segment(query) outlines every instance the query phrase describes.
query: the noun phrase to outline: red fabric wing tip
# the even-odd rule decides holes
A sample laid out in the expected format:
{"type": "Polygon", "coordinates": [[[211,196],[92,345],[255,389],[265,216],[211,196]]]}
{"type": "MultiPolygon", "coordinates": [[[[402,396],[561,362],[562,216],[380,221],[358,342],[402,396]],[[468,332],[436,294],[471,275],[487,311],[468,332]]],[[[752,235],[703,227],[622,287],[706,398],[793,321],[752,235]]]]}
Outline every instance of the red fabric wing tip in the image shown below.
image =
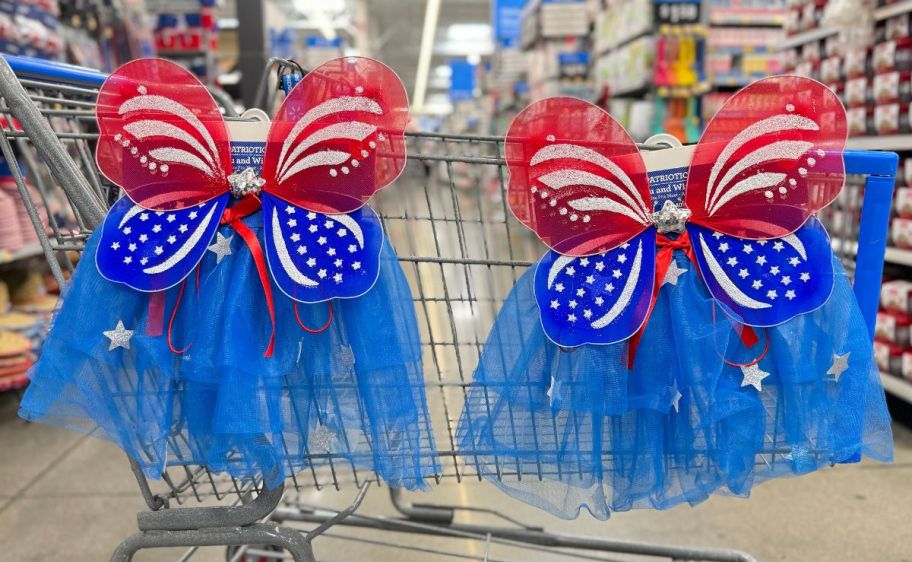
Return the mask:
{"type": "Polygon", "coordinates": [[[285,99],[270,127],[263,171],[266,191],[296,205],[321,213],[345,213],[358,209],[377,191],[394,181],[402,171],[406,161],[405,130],[409,120],[407,94],[401,81],[391,69],[378,61],[361,57],[345,57],[329,61],[310,71],[285,99]]]}
{"type": "Polygon", "coordinates": [[[829,204],[843,187],[845,178],[843,156],[847,133],[845,109],[837,96],[826,86],[808,78],[793,76],[778,76],[758,81],[743,89],[726,102],[709,124],[695,150],[688,177],[686,203],[692,214],[691,221],[727,234],[747,238],[782,237],[798,229],[810,215],[829,204]]]}
{"type": "Polygon", "coordinates": [[[191,73],[175,63],[161,59],[138,59],[122,66],[107,79],[99,91],[96,114],[100,135],[96,151],[96,161],[102,173],[114,183],[123,188],[132,200],[144,207],[156,210],[175,210],[201,203],[224,193],[228,188],[226,177],[231,173],[230,144],[226,126],[217,105],[204,85],[191,73]]]}
{"type": "Polygon", "coordinates": [[[505,155],[509,171],[508,199],[510,207],[518,220],[534,231],[545,244],[561,254],[578,256],[595,254],[617,247],[650,226],[649,215],[652,211],[648,181],[644,162],[635,143],[622,126],[603,110],[593,104],[575,98],[557,97],[539,101],[524,109],[512,122],[505,141],[505,155]]]}

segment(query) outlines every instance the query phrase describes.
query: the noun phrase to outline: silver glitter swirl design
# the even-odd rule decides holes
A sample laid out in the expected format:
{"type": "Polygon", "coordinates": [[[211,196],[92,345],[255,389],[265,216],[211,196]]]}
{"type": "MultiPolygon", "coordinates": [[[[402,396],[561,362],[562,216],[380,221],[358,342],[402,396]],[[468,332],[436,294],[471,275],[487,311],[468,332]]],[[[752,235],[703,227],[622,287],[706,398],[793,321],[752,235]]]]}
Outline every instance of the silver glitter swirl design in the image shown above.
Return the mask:
{"type": "Polygon", "coordinates": [[[766,134],[788,130],[801,130],[818,131],[819,127],[816,122],[809,118],[798,115],[781,114],[764,119],[747,127],[732,138],[721,152],[711,170],[707,186],[705,205],[709,210],[711,200],[717,197],[716,192],[720,190],[715,185],[716,179],[732,155],[746,143],[766,134]]]}
{"type": "Polygon", "coordinates": [[[642,264],[642,239],[638,244],[637,251],[627,280],[620,294],[618,299],[612,306],[605,315],[596,320],[591,323],[592,328],[599,329],[603,328],[615,320],[629,304],[631,298],[639,278],[642,264]]]}
{"type": "Polygon", "coordinates": [[[305,128],[318,119],[331,114],[348,111],[361,111],[379,115],[383,114],[382,107],[373,99],[361,97],[344,96],[328,100],[308,110],[303,117],[297,121],[284,142],[279,157],[279,169],[284,169],[287,152],[298,136],[305,128]]]}

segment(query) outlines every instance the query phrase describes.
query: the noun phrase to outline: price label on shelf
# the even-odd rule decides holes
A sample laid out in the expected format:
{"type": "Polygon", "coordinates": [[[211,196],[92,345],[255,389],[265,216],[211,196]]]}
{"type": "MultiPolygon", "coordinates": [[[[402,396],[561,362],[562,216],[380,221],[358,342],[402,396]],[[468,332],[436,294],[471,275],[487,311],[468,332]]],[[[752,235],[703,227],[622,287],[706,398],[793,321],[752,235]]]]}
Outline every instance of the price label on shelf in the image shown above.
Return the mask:
{"type": "Polygon", "coordinates": [[[669,25],[698,24],[701,20],[701,3],[692,1],[669,1],[657,0],[654,5],[655,22],[660,25],[669,25]]]}

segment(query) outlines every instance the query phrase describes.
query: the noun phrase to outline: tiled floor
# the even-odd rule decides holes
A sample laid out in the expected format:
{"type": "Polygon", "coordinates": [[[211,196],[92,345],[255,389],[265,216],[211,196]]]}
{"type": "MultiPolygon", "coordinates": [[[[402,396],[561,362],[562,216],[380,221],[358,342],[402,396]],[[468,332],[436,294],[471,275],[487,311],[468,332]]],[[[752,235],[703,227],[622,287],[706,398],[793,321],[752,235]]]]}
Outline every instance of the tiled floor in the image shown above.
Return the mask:
{"type": "MultiPolygon", "coordinates": [[[[679,507],[665,512],[641,511],[617,514],[606,523],[584,516],[575,521],[563,521],[514,501],[484,483],[445,484],[426,495],[409,495],[410,500],[496,508],[528,524],[568,533],[699,546],[735,547],[751,553],[760,560],[909,562],[912,558],[912,534],[908,531],[912,512],[912,431],[896,426],[896,461],[891,465],[865,464],[830,469],[802,478],[770,482],[758,488],[749,500],[717,497],[695,508],[679,507]]],[[[15,417],[16,401],[10,395],[0,396],[0,559],[11,562],[106,561],[119,541],[136,531],[135,513],[144,506],[124,456],[110,444],[39,424],[28,424],[15,417]]],[[[398,562],[447,559],[425,552],[406,551],[351,541],[353,536],[450,550],[483,558],[485,543],[340,529],[334,533],[346,538],[326,537],[314,543],[320,560],[394,560],[398,562]]],[[[353,497],[354,489],[302,493],[303,502],[340,508],[353,497]]],[[[362,510],[371,514],[393,514],[385,489],[371,489],[362,510]]],[[[490,550],[491,560],[530,560],[531,553],[494,544],[490,550]]],[[[185,551],[181,549],[140,552],[139,561],[176,561],[185,551]]],[[[224,548],[207,548],[193,554],[192,561],[224,561],[224,548]]],[[[462,523],[496,523],[484,514],[464,513],[458,517],[462,523]]],[[[559,559],[535,554],[535,561],[559,559]]]]}

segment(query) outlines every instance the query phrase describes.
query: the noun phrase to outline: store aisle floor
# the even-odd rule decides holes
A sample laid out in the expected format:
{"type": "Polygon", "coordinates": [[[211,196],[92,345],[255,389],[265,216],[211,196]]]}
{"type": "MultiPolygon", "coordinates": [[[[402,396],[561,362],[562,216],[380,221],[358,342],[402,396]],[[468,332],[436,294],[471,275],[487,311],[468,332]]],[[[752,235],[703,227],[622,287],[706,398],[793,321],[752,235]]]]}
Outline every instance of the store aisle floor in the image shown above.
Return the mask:
{"type": "MultiPolygon", "coordinates": [[[[896,462],[889,466],[870,463],[828,469],[806,477],[769,482],[757,488],[751,500],[717,497],[695,508],[683,506],[665,512],[641,511],[616,514],[609,522],[599,522],[585,515],[575,521],[563,521],[508,498],[487,484],[469,481],[460,486],[449,480],[428,495],[411,494],[408,499],[496,508],[530,525],[568,533],[691,545],[736,547],[751,553],[760,560],[909,562],[912,558],[912,544],[900,538],[912,515],[912,431],[896,425],[896,462]]],[[[136,530],[135,512],[144,507],[124,456],[111,444],[43,425],[26,423],[16,417],[16,397],[0,394],[0,550],[2,559],[12,562],[93,562],[107,560],[116,543],[136,530]]],[[[484,544],[340,529],[337,533],[349,539],[327,537],[315,543],[318,559],[328,560],[369,560],[445,560],[434,555],[373,546],[349,540],[354,536],[396,541],[484,556],[484,544]]],[[[340,508],[353,497],[354,489],[300,493],[303,501],[340,508]]],[[[385,489],[373,488],[362,509],[369,514],[393,514],[385,489]]],[[[527,560],[530,553],[495,545],[490,553],[492,560],[527,560]]],[[[143,551],[136,561],[176,561],[184,550],[143,551]]],[[[190,560],[211,561],[225,560],[223,548],[208,548],[196,553],[190,560]]],[[[461,522],[498,524],[489,518],[476,514],[462,514],[461,522]]],[[[560,558],[534,555],[536,562],[560,558]]]]}

